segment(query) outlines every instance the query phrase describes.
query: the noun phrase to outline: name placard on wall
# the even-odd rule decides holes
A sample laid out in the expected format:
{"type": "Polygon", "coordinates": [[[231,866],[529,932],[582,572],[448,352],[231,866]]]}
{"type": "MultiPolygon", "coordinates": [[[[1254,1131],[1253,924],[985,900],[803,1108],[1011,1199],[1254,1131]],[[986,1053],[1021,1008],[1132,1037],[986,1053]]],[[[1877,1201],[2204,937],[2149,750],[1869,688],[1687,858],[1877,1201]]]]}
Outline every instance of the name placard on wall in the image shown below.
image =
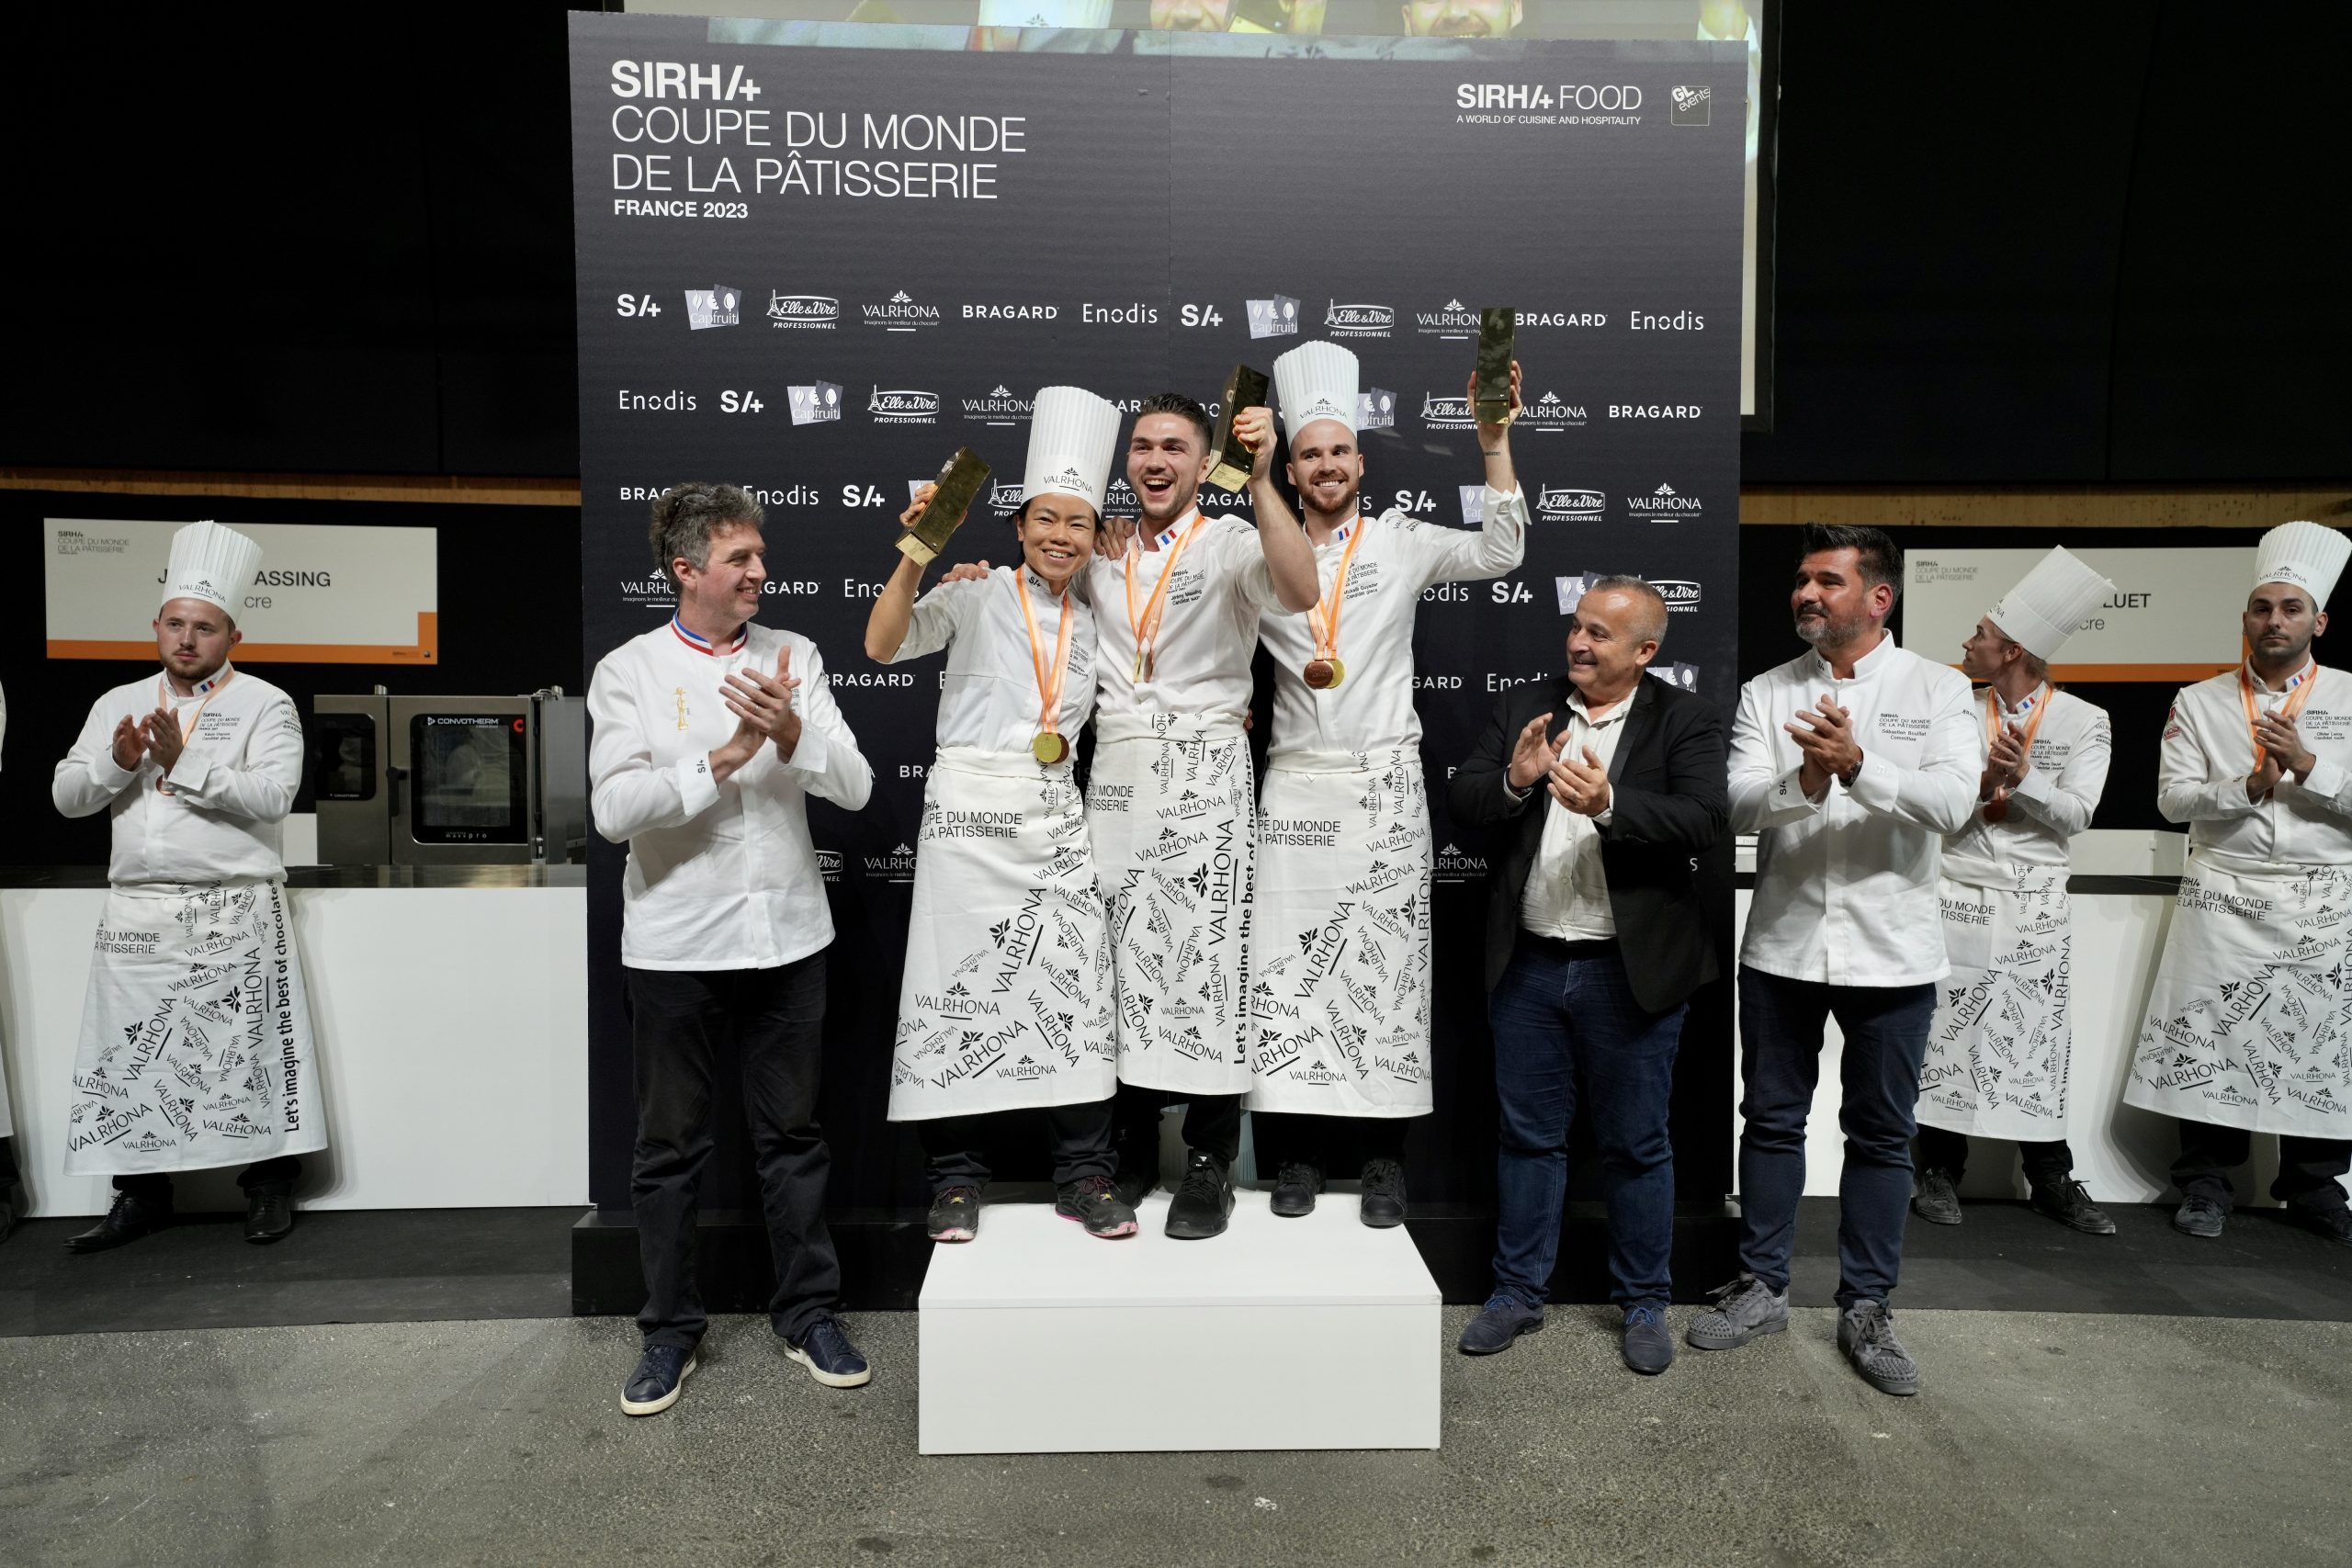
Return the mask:
{"type": "MultiPolygon", "coordinates": [[[[238,662],[436,664],[437,660],[436,528],[229,523],[261,545],[264,559],[231,613],[244,637],[233,655],[238,662]]],[[[154,619],[176,522],[51,518],[43,521],[47,655],[51,659],[135,660],[152,663],[155,657],[154,619]]]]}
{"type": "MultiPolygon", "coordinates": [[[[2117,585],[2067,641],[2051,672],[2060,681],[2187,682],[2234,666],[2244,655],[2239,619],[2252,584],[2253,551],[2241,547],[2096,547],[2071,551],[2117,585]]],[[[1963,548],[1906,551],[1901,645],[1938,661],[1958,665],[1962,643],[1973,633],[1977,621],[2048,552],[2045,548],[1963,548]]]]}

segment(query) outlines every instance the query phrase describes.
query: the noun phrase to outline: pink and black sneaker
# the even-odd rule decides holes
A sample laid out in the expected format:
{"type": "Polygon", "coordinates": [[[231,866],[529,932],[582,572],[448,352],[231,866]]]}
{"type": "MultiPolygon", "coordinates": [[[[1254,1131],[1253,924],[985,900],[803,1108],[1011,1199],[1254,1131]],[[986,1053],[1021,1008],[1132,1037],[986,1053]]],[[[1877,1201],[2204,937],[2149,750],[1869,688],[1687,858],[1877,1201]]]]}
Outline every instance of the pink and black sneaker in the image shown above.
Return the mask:
{"type": "Polygon", "coordinates": [[[948,1187],[935,1196],[927,1213],[927,1233],[930,1240],[941,1243],[968,1242],[975,1238],[978,1224],[979,1194],[976,1188],[965,1185],[948,1187]]]}
{"type": "Polygon", "coordinates": [[[1057,1215],[1080,1223],[1091,1236],[1111,1239],[1134,1235],[1138,1229],[1135,1209],[1119,1196],[1112,1178],[1091,1175],[1060,1186],[1055,1208],[1057,1215]]]}

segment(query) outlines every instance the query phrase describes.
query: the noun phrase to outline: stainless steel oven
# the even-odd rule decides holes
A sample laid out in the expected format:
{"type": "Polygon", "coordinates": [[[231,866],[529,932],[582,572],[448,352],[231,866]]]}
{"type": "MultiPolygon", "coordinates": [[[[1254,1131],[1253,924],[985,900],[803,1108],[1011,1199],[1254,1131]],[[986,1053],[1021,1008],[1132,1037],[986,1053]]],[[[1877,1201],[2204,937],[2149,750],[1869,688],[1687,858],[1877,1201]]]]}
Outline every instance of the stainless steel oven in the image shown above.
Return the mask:
{"type": "Polygon", "coordinates": [[[401,697],[384,694],[318,697],[309,738],[322,862],[337,865],[560,863],[584,859],[587,829],[584,702],[552,689],[519,697],[401,697]]]}

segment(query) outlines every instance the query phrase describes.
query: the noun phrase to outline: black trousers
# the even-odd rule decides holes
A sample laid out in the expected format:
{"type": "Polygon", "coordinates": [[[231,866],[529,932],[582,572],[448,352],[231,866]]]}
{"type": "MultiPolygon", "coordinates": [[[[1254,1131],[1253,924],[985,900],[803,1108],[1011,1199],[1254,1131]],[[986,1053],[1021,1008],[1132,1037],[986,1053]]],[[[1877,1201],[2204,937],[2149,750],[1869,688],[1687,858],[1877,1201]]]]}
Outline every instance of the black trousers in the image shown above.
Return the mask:
{"type": "MultiPolygon", "coordinates": [[[[1940,1170],[1950,1175],[1956,1184],[1964,1174],[1969,1152],[1969,1135],[1921,1122],[1917,1131],[1917,1164],[1921,1170],[1940,1170]]],[[[2064,1138],[2043,1142],[2018,1141],[2018,1145],[2028,1179],[2036,1185],[2052,1185],[2071,1179],[2074,1165],[2070,1145],[2064,1138]]]]}
{"type": "MultiPolygon", "coordinates": [[[[2226,1209],[2233,1205],[2234,1189],[2227,1172],[2250,1159],[2252,1134],[2245,1129],[2180,1119],[2180,1154],[2170,1168],[2173,1179],[2185,1195],[2203,1195],[2226,1209]]],[[[2279,1170],[2269,1190],[2276,1200],[2321,1207],[2343,1207],[2347,1200],[2337,1179],[2352,1168],[2352,1141],[2281,1134],[2279,1170]]]]}
{"type": "MultiPolygon", "coordinates": [[[[1117,1163],[1113,1145],[1114,1100],[1057,1106],[1046,1110],[1047,1136],[1057,1186],[1093,1176],[1113,1177],[1117,1163]]],[[[980,1129],[989,1119],[986,1114],[927,1119],[916,1123],[926,1159],[926,1176],[934,1197],[957,1185],[984,1190],[991,1175],[981,1150],[980,1129]]]]}
{"type": "Polygon", "coordinates": [[[1370,1159],[1380,1158],[1400,1160],[1412,1118],[1384,1118],[1259,1111],[1251,1115],[1252,1138],[1260,1174],[1278,1172],[1282,1166],[1294,1163],[1310,1165],[1326,1174],[1352,1178],[1370,1159]]]}
{"type": "MultiPolygon", "coordinates": [[[[237,1178],[239,1187],[248,1193],[271,1190],[288,1195],[302,1168],[300,1156],[288,1155],[270,1157],[245,1167],[237,1178]]],[[[114,1190],[132,1195],[146,1203],[168,1206],[173,1197],[172,1173],[116,1174],[110,1180],[114,1190]]]]}
{"type": "Polygon", "coordinates": [[[1240,1095],[1188,1095],[1121,1084],[1114,1098],[1114,1137],[1121,1170],[1159,1169],[1159,1121],[1166,1106],[1182,1100],[1188,1103],[1183,1130],[1187,1146],[1218,1156],[1228,1167],[1238,1158],[1241,1119],[1240,1095]]]}
{"type": "Polygon", "coordinates": [[[632,1195],[648,1295],[638,1323],[648,1343],[692,1348],[707,1328],[695,1268],[698,1181],[714,1144],[712,1103],[720,1055],[733,1049],[777,1281],[768,1309],[775,1332],[794,1340],[833,1308],[839,1291],[839,1265],[823,1213],[831,1154],[815,1119],[825,997],[824,954],[768,969],[685,972],[626,971],[639,1122],[632,1173],[632,1195]]]}

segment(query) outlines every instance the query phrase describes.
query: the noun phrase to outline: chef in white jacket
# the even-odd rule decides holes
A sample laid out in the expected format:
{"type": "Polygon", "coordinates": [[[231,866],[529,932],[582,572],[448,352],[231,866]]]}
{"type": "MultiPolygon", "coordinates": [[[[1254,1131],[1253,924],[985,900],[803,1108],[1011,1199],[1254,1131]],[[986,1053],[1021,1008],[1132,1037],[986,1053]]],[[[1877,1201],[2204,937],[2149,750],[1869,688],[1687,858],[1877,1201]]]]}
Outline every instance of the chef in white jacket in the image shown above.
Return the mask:
{"type": "Polygon", "coordinates": [[[246,1240],[271,1244],[291,1231],[290,1194],[304,1155],[328,1143],[313,1032],[284,885],[280,830],[300,785],[304,750],[298,711],[287,694],[229,662],[243,636],[232,619],[262,557],[254,540],[208,521],[175,533],[154,626],[161,669],[100,696],[53,777],[53,802],[64,816],[111,815],[110,885],[96,941],[74,1072],[65,1173],[112,1177],[115,1201],[99,1224],[67,1240],[77,1253],[119,1247],[171,1222],[173,1172],[239,1164],[247,1202],[246,1240]]]}
{"type": "Polygon", "coordinates": [[[2177,1118],[2182,1149],[2171,1171],[2185,1197],[2173,1224],[2190,1236],[2220,1235],[2235,1196],[2228,1172],[2247,1161],[2253,1133],[2279,1134],[2279,1167],[2270,1190],[2297,1220],[2337,1245],[2352,1245],[2352,1220],[2341,1179],[2352,1164],[2352,675],[2317,663],[2312,644],[2327,627],[2324,605],[2352,550],[2339,531],[2301,520],[2273,528],[2260,540],[2242,629],[2251,651],[2245,664],[2177,693],[2160,747],[2158,807],[2168,820],[2188,824],[2188,859],[2124,1094],[2125,1102],[2177,1118]]]}
{"type": "Polygon", "coordinates": [[[1962,673],[1986,683],[1975,695],[1982,778],[1968,824],[1944,840],[1939,894],[1949,975],[1941,983],[1921,1075],[1915,1213],[1932,1224],[1962,1223],[1958,1195],[1972,1135],[2018,1143],[2035,1210],[2086,1234],[2112,1234],[2116,1227],[2075,1179],[2066,1127],[2071,1047],[2072,913],[2067,886],[2070,839],[2088,827],[2103,793],[2112,745],[2107,713],[2051,682],[2048,665],[2066,639],[2114,589],[2099,573],[2062,547],[2054,547],[1981,619],[1962,646],[1962,673]]]}
{"type": "MultiPolygon", "coordinates": [[[[1433,1110],[1430,1053],[1431,838],[1414,691],[1413,631],[1421,592],[1438,581],[1496,578],[1521,564],[1528,513],[1510,461],[1508,423],[1478,427],[1486,485],[1483,526],[1476,532],[1430,525],[1393,508],[1375,516],[1359,511],[1364,463],[1357,439],[1360,373],[1355,355],[1339,344],[1310,341],[1277,358],[1272,378],[1288,441],[1288,472],[1317,561],[1319,601],[1304,615],[1262,618],[1258,634],[1273,662],[1274,706],[1268,770],[1259,802],[1260,849],[1250,958],[1252,1086],[1248,1100],[1261,1168],[1276,1171],[1272,1212],[1289,1218],[1311,1213],[1335,1153],[1353,1145],[1363,1224],[1395,1226],[1407,1213],[1401,1151],[1408,1120],[1433,1110]]],[[[1272,441],[1258,450],[1250,488],[1260,518],[1295,522],[1272,475],[1272,441]]]]}
{"type": "Polygon", "coordinates": [[[626,1414],[654,1415],[676,1403],[707,1321],[697,1291],[695,1242],[700,1175],[713,1145],[713,1100],[723,1055],[736,1058],[777,1280],[768,1314],[787,1355],[827,1387],[862,1385],[871,1371],[834,1314],[840,1268],[823,1213],[831,1153],[816,1117],[825,996],[825,951],[835,935],[806,816],[811,795],[856,811],[870,795],[872,772],[832,697],[816,645],[800,634],[753,624],[765,576],[762,508],[738,486],[693,482],[669,488],[653,504],[649,536],[657,567],[676,589],[676,615],[606,654],[591,677],[591,807],[598,833],[629,850],[623,883],[622,947],[639,1114],[631,1187],[648,1298],[638,1317],[644,1350],[621,1395],[626,1414]]]}
{"type": "MultiPolygon", "coordinates": [[[[980,1148],[980,1118],[1013,1109],[1045,1109],[1057,1190],[1056,1211],[1101,1238],[1134,1235],[1136,1213],[1115,1191],[1112,1128],[1117,1048],[1112,1009],[1112,956],[1071,749],[1095,707],[1096,615],[1076,586],[1093,554],[1121,418],[1114,404],[1080,388],[1055,386],[1035,394],[1017,533],[1021,559],[975,580],[945,581],[918,600],[923,564],[903,556],[869,615],[865,651],[885,663],[946,651],[934,762],[927,773],[891,1077],[888,1119],[921,1128],[933,1197],[927,1232],[938,1243],[972,1240],[989,1170],[980,1148]]],[[[930,498],[927,489],[907,511],[910,525],[930,498]]]]}

